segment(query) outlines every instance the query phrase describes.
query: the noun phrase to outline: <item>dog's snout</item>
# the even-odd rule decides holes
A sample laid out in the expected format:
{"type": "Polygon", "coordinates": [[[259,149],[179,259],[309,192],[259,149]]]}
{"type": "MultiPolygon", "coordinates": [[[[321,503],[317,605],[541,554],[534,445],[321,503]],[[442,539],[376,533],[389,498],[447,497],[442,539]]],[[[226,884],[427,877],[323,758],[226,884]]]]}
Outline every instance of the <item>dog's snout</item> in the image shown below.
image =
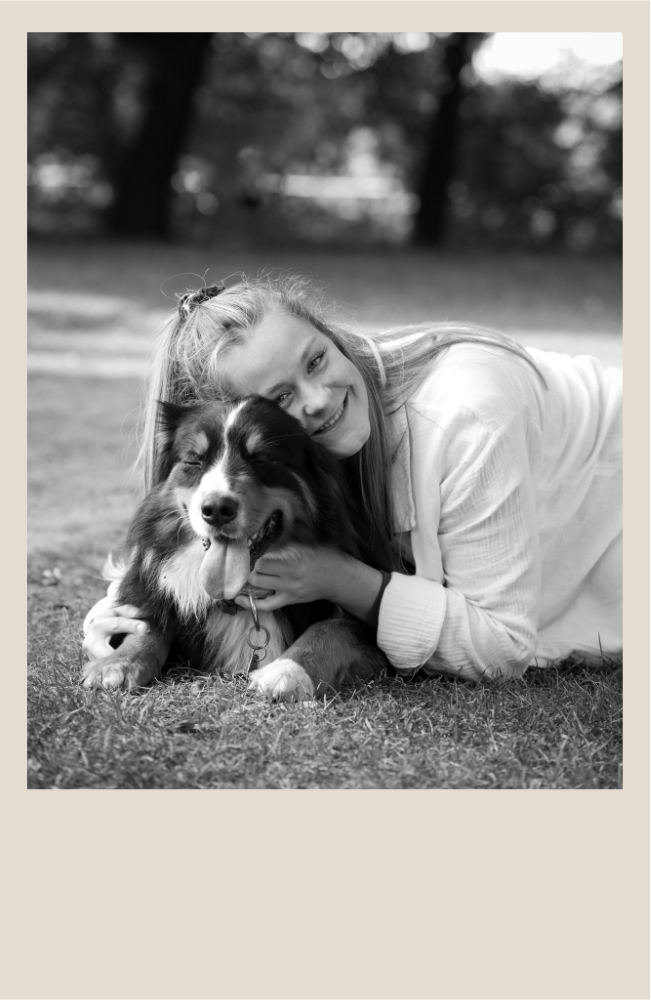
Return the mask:
{"type": "Polygon", "coordinates": [[[204,499],[201,504],[201,513],[204,521],[213,526],[219,527],[233,521],[238,514],[239,504],[236,498],[227,496],[212,496],[204,499]]]}

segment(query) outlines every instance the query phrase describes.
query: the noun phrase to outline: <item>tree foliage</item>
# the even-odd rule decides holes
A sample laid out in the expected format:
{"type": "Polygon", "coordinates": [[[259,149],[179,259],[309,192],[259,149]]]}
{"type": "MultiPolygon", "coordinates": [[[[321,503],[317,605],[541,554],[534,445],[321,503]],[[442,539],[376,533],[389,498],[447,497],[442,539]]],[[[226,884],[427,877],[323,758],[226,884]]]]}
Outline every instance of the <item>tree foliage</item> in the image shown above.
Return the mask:
{"type": "Polygon", "coordinates": [[[484,36],[468,34],[384,33],[220,33],[211,34],[144,34],[36,33],[28,35],[30,204],[35,228],[82,225],[94,218],[118,231],[147,234],[221,232],[254,220],[253,229],[326,238],[346,233],[404,239],[412,232],[428,242],[445,237],[450,244],[481,240],[615,246],[621,237],[621,77],[605,87],[598,80],[585,87],[516,82],[489,85],[475,78],[471,57],[484,36]],[[395,213],[382,215],[381,199],[348,196],[331,200],[290,195],[287,179],[295,175],[320,178],[345,177],[358,182],[357,192],[380,178],[395,213]]]}

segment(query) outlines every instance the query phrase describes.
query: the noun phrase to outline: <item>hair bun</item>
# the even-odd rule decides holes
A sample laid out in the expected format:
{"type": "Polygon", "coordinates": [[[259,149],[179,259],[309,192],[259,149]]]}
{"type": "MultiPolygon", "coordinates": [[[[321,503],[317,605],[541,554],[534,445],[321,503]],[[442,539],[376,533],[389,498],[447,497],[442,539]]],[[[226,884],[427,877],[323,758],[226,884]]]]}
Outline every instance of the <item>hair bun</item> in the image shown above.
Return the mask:
{"type": "Polygon", "coordinates": [[[226,286],[222,283],[218,283],[192,291],[188,291],[179,297],[178,310],[181,320],[186,320],[194,310],[198,306],[205,301],[218,295],[225,290],[226,286]]]}

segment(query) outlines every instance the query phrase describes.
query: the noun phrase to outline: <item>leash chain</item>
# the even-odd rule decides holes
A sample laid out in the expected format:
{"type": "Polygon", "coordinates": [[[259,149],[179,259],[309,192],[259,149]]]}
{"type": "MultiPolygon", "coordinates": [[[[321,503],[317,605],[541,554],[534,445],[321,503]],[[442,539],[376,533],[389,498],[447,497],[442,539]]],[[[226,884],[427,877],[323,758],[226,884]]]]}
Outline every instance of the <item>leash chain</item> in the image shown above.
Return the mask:
{"type": "Polygon", "coordinates": [[[260,625],[255,599],[252,594],[248,594],[250,607],[254,623],[247,633],[247,643],[253,652],[246,671],[247,675],[252,671],[258,668],[259,664],[266,656],[266,648],[270,639],[270,634],[268,629],[264,626],[260,625]],[[261,643],[252,641],[251,635],[256,632],[265,634],[261,643]]]}

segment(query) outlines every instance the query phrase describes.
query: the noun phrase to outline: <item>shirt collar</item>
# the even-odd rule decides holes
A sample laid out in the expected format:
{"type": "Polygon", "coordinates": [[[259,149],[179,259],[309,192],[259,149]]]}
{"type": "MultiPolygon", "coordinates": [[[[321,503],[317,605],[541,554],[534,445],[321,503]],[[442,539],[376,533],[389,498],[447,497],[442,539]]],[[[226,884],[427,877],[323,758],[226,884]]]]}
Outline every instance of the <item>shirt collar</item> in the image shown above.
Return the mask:
{"type": "Polygon", "coordinates": [[[390,469],[390,485],[393,504],[394,531],[398,533],[412,530],[416,524],[411,475],[409,429],[406,404],[402,404],[387,417],[387,434],[391,464],[390,469]]]}

